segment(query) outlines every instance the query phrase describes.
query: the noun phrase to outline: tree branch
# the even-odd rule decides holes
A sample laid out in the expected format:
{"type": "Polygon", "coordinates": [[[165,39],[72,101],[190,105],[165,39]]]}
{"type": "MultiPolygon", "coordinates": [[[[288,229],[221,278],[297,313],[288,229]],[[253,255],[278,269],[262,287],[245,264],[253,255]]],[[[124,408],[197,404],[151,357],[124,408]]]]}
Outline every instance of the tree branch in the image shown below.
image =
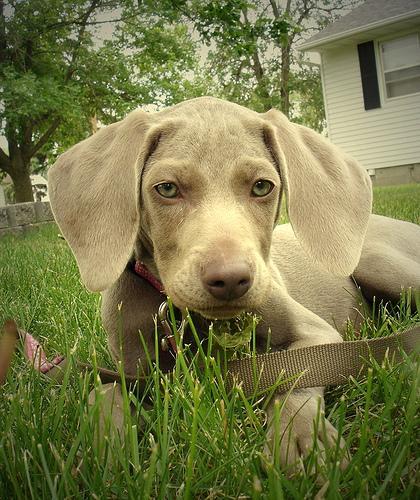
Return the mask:
{"type": "Polygon", "coordinates": [[[111,23],[111,24],[121,22],[125,22],[131,19],[136,18],[140,15],[137,11],[135,14],[130,15],[123,17],[104,20],[98,21],[89,21],[85,23],[82,22],[82,18],[75,19],[70,21],[52,24],[45,27],[45,31],[52,31],[56,30],[70,26],[79,26],[83,25],[88,26],[93,26],[111,23]]]}
{"type": "Polygon", "coordinates": [[[304,0],[303,4],[303,8],[301,12],[301,14],[298,19],[297,22],[298,25],[301,25],[304,19],[305,19],[309,16],[311,12],[314,7],[314,5],[309,3],[307,0],[304,0]]]}
{"type": "Polygon", "coordinates": [[[0,0],[0,63],[2,63],[6,61],[6,50],[7,46],[6,37],[5,18],[4,13],[4,0],[0,0]]]}
{"type": "Polygon", "coordinates": [[[277,20],[280,16],[280,14],[279,9],[277,5],[275,0],[270,0],[270,2],[274,16],[277,20]]]}
{"type": "Polygon", "coordinates": [[[28,152],[29,158],[32,158],[47,142],[60,124],[62,119],[58,117],[53,120],[53,121],[49,127],[33,146],[31,148],[28,152]]]}
{"type": "Polygon", "coordinates": [[[78,31],[76,44],[74,49],[72,53],[70,62],[65,78],[66,83],[70,80],[75,70],[75,63],[76,63],[83,36],[86,31],[88,19],[98,6],[100,4],[100,0],[92,0],[91,4],[81,19],[80,29],[78,31]]]}
{"type": "Polygon", "coordinates": [[[246,62],[245,60],[242,60],[239,65],[236,72],[235,71],[234,81],[235,79],[235,84],[238,84],[240,80],[244,66],[245,66],[246,62]]]}
{"type": "Polygon", "coordinates": [[[264,76],[264,71],[257,51],[254,51],[252,55],[252,56],[254,71],[256,77],[258,82],[261,82],[264,76]]]}

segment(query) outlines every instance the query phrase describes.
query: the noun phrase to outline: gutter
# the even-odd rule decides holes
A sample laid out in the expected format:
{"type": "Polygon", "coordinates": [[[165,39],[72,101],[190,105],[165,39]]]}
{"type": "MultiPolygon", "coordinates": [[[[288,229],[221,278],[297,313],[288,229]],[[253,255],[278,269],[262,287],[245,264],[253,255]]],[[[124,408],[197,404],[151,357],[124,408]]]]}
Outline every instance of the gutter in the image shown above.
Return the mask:
{"type": "Polygon", "coordinates": [[[325,45],[332,42],[360,33],[380,27],[386,26],[394,23],[412,18],[416,16],[420,15],[420,10],[410,11],[410,12],[391,17],[384,20],[376,21],[369,24],[331,35],[310,42],[310,41],[302,43],[297,49],[300,51],[306,51],[313,48],[325,45]]]}

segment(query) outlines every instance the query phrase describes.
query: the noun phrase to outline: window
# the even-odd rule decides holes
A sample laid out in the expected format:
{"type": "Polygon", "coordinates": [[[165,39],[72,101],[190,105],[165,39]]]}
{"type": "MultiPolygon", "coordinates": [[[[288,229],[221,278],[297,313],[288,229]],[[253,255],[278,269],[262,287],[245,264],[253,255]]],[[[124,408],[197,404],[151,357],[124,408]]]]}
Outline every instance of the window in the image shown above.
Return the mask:
{"type": "Polygon", "coordinates": [[[410,35],[380,43],[380,50],[382,58],[382,63],[386,95],[389,98],[397,97],[420,92],[420,43],[418,34],[412,34],[410,35]]]}

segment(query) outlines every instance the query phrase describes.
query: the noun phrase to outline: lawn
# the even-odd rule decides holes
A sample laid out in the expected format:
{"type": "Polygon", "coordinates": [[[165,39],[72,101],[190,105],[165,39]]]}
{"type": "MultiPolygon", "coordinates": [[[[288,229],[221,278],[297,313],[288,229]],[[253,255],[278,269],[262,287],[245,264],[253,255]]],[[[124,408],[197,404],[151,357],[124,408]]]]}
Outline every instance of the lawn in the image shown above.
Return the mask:
{"type": "MultiPolygon", "coordinates": [[[[94,432],[98,422],[97,408],[87,406],[87,396],[94,385],[95,375],[69,370],[60,386],[26,366],[20,349],[15,356],[5,385],[0,388],[0,499],[19,498],[134,498],[313,498],[322,487],[310,474],[301,474],[289,480],[277,465],[267,462],[262,455],[265,429],[264,412],[259,401],[245,399],[239,387],[227,394],[218,368],[210,358],[202,360],[206,369],[197,369],[197,360],[190,361],[188,352],[178,358],[174,376],[154,374],[143,397],[152,407],[129,393],[124,396],[136,406],[135,415],[126,412],[126,432],[122,442],[110,439],[98,444],[94,432]]],[[[349,467],[342,473],[332,458],[319,475],[329,481],[322,486],[326,498],[419,498],[420,412],[418,394],[419,369],[418,357],[412,356],[399,365],[387,362],[380,366],[369,360],[370,369],[364,377],[328,391],[326,414],[346,439],[352,455],[349,467]]],[[[74,258],[53,224],[19,237],[8,237],[0,240],[0,322],[10,317],[41,340],[50,358],[59,353],[98,365],[112,366],[100,317],[99,295],[87,292],[81,284],[74,258]]],[[[420,185],[375,189],[374,212],[420,223],[420,185]]],[[[420,321],[419,314],[413,314],[403,299],[398,306],[383,308],[364,321],[363,336],[387,335],[420,321]]]]}

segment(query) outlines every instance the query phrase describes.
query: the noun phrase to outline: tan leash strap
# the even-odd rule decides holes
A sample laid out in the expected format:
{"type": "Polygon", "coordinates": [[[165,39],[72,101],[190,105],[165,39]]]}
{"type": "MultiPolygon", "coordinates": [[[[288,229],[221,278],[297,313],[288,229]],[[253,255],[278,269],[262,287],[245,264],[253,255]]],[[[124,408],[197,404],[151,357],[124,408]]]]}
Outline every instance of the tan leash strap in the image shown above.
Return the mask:
{"type": "MultiPolygon", "coordinates": [[[[227,364],[226,384],[229,388],[239,383],[246,396],[260,393],[275,388],[276,393],[286,392],[291,389],[297,389],[344,384],[351,377],[357,377],[365,371],[367,360],[372,356],[378,363],[382,363],[386,356],[397,361],[403,360],[402,350],[409,354],[420,347],[420,324],[406,331],[389,336],[365,340],[347,341],[272,352],[232,361],[227,364]]],[[[68,364],[68,359],[62,358],[44,374],[60,383],[68,364]]],[[[0,383],[5,377],[13,347],[5,348],[5,336],[2,340],[0,352],[4,359],[0,355],[0,383]]],[[[117,372],[97,366],[98,375],[103,383],[122,382],[121,375],[117,372]]],[[[138,392],[143,392],[148,382],[148,377],[136,377],[124,376],[125,382],[138,392]]],[[[75,361],[75,366],[81,371],[91,371],[95,368],[89,364],[75,361]]],[[[16,337],[16,325],[9,335],[16,337]]],[[[11,330],[5,326],[5,333],[11,330]]],[[[23,332],[23,336],[28,336],[27,332],[23,332]]]]}
{"type": "MultiPolygon", "coordinates": [[[[121,375],[116,371],[100,367],[96,367],[97,374],[103,384],[114,383],[122,384],[123,382],[121,375]]],[[[64,358],[60,363],[55,366],[46,374],[49,378],[53,379],[59,383],[62,381],[69,362],[67,358],[64,358]]],[[[148,381],[148,377],[134,377],[125,375],[124,378],[125,383],[138,393],[144,391],[148,381]]],[[[74,361],[76,369],[82,372],[92,372],[95,368],[91,364],[78,361],[74,361]]]]}
{"type": "Polygon", "coordinates": [[[228,374],[227,381],[229,388],[236,384],[240,384],[246,396],[260,393],[278,384],[275,393],[285,392],[291,389],[299,389],[343,384],[351,377],[357,377],[366,370],[366,362],[371,355],[378,363],[382,363],[386,356],[397,361],[403,360],[400,348],[408,354],[420,347],[420,325],[406,331],[386,337],[337,343],[325,344],[275,352],[232,361],[228,365],[228,374]]]}

